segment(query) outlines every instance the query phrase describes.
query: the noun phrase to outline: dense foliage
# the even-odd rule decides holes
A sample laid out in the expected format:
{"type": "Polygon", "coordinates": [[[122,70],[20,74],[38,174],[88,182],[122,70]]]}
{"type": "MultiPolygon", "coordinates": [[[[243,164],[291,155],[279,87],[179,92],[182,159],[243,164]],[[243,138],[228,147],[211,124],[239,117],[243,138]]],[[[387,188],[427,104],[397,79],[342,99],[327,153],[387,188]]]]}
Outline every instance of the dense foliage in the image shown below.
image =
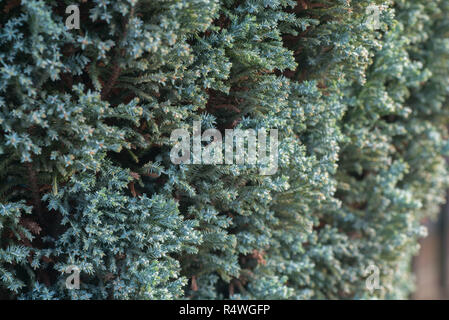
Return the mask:
{"type": "Polygon", "coordinates": [[[449,0],[57,0],[0,0],[0,297],[26,299],[238,299],[406,298],[413,288],[409,262],[418,249],[418,239],[426,234],[420,219],[436,214],[448,182],[444,156],[449,151],[446,100],[449,93],[449,0]],[[255,165],[174,165],[170,160],[171,132],[179,127],[192,131],[193,121],[201,121],[202,129],[279,129],[279,169],[275,175],[262,175],[255,165]],[[66,289],[67,267],[75,264],[81,270],[81,289],[66,289]],[[80,10],[80,30],[65,27],[67,6],[76,3],[80,10]],[[366,290],[366,268],[372,264],[380,270],[380,289],[366,290]]]}

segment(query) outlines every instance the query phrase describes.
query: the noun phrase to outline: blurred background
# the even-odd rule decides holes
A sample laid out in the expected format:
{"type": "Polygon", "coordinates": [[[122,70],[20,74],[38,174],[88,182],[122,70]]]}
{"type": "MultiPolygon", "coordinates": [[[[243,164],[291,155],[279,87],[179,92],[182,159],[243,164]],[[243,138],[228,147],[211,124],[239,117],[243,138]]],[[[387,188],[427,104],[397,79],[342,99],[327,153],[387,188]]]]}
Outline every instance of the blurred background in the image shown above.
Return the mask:
{"type": "MultiPolygon", "coordinates": [[[[416,286],[416,290],[412,297],[414,299],[449,299],[449,203],[446,203],[441,209],[438,219],[434,221],[428,220],[422,221],[428,227],[428,237],[420,241],[421,247],[420,254],[413,260],[413,268],[417,279],[416,286]]],[[[449,200],[449,192],[445,198],[449,200]]]]}

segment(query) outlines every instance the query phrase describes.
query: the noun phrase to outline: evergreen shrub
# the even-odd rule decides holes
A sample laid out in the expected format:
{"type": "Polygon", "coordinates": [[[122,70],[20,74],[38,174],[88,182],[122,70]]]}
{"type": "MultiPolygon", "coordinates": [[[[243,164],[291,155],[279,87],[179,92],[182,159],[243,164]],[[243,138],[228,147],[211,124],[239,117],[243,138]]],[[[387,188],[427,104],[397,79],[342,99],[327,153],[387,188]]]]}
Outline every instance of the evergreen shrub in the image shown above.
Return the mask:
{"type": "Polygon", "coordinates": [[[436,215],[449,181],[444,157],[448,154],[449,34],[449,0],[0,0],[0,298],[7,299],[331,299],[406,298],[414,288],[410,262],[419,249],[418,239],[426,234],[421,219],[436,215]],[[171,133],[180,127],[192,131],[193,121],[200,121],[203,129],[247,129],[276,128],[279,132],[279,167],[275,175],[261,175],[256,165],[173,164],[170,159],[171,133]],[[79,7],[80,29],[66,27],[67,7],[74,4],[79,7]],[[80,269],[80,289],[67,289],[66,282],[70,265],[80,269]],[[379,269],[379,288],[369,291],[366,286],[368,266],[379,269]]]}

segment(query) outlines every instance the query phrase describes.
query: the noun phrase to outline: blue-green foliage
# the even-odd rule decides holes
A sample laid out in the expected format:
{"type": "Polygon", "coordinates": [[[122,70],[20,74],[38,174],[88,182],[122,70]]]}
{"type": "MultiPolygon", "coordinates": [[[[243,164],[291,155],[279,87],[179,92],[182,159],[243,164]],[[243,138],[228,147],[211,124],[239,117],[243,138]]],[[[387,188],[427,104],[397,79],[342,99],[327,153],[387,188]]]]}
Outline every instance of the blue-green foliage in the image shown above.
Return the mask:
{"type": "Polygon", "coordinates": [[[81,14],[80,29],[65,29],[66,9],[73,1],[0,0],[0,97],[0,297],[30,299],[215,299],[404,298],[412,289],[410,259],[418,250],[417,239],[426,233],[419,220],[437,212],[448,180],[443,156],[448,152],[447,127],[449,0],[378,0],[109,0],[77,1],[81,14]],[[272,176],[261,176],[257,167],[248,165],[173,165],[170,160],[170,132],[181,127],[192,131],[193,121],[200,121],[203,128],[244,129],[279,128],[279,170],[272,176]],[[81,269],[81,289],[67,290],[65,269],[72,264],[81,269]],[[380,271],[380,289],[370,292],[365,285],[367,266],[376,265],[380,271]],[[375,30],[367,23],[372,5],[379,9],[379,26],[375,30]]]}

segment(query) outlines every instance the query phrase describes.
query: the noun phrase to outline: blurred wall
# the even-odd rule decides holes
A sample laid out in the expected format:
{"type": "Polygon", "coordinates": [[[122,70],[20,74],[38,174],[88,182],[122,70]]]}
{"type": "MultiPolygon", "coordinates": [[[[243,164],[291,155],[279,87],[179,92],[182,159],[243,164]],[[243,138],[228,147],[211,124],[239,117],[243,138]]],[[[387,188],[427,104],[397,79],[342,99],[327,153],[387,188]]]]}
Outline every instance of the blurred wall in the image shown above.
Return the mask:
{"type": "MultiPolygon", "coordinates": [[[[416,290],[412,297],[414,299],[442,299],[449,300],[449,210],[448,203],[442,207],[439,219],[436,221],[425,220],[424,223],[428,228],[429,233],[428,237],[420,241],[421,247],[419,255],[414,259],[413,266],[416,277],[416,290]]],[[[449,200],[449,193],[447,198],[449,200]]]]}

